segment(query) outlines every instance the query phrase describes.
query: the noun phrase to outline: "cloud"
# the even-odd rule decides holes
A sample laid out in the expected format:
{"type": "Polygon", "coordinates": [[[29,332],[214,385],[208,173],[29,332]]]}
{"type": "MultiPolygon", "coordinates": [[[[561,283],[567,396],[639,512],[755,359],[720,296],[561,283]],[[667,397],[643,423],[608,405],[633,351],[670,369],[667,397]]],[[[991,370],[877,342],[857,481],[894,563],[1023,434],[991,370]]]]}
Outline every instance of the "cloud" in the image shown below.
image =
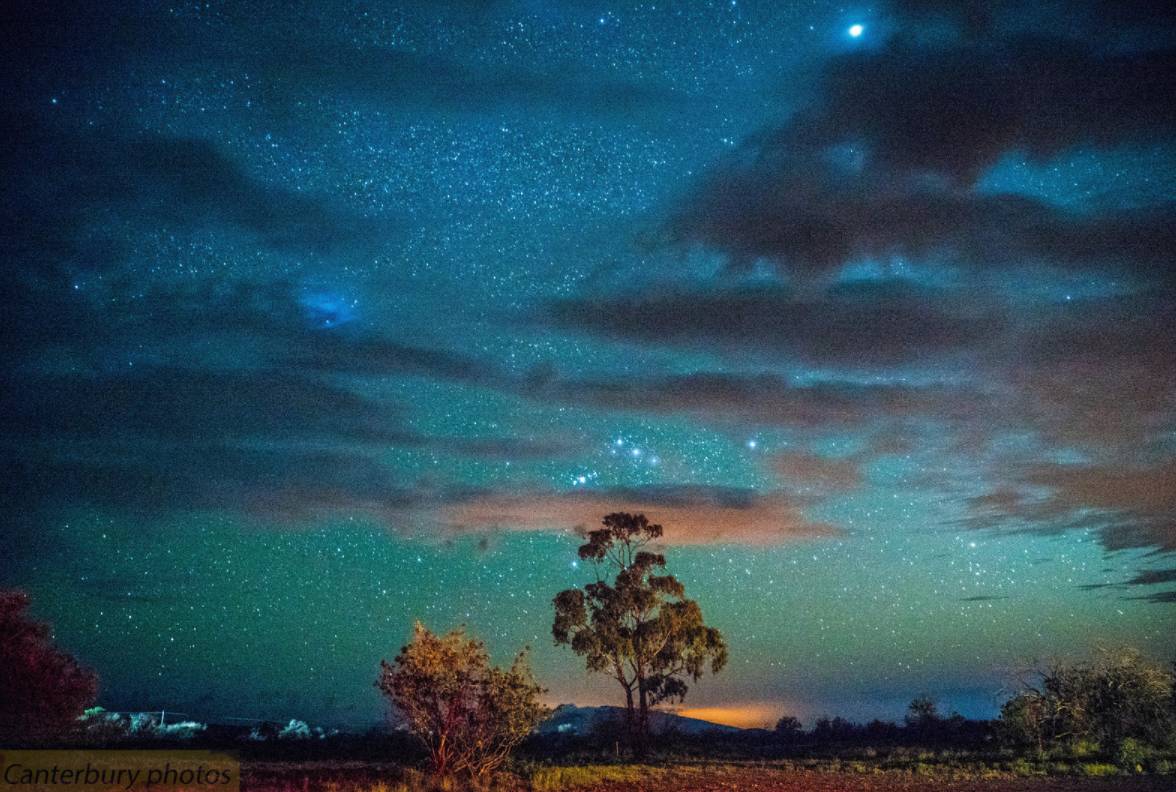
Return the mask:
{"type": "Polygon", "coordinates": [[[932,172],[970,183],[1007,152],[1018,151],[1041,160],[1078,146],[1101,146],[1170,140],[1176,112],[1162,87],[1176,80],[1176,49],[1140,50],[1124,53],[1057,37],[1021,35],[1006,39],[989,38],[940,46],[920,46],[898,35],[876,50],[863,49],[832,59],[821,73],[820,102],[777,133],[775,145],[858,143],[886,169],[902,172],[932,172]]]}
{"type": "Polygon", "coordinates": [[[1137,597],[1129,597],[1128,599],[1140,600],[1157,604],[1176,604],[1176,590],[1156,592],[1137,597]]]}
{"type": "MultiPolygon", "coordinates": [[[[1176,569],[1150,569],[1140,571],[1132,578],[1121,583],[1104,583],[1083,585],[1078,588],[1089,590],[1108,588],[1121,589],[1127,589],[1138,586],[1152,586],[1176,582],[1176,569]]],[[[1145,601],[1158,604],[1176,603],[1176,589],[1166,591],[1155,591],[1140,595],[1123,597],[1124,599],[1145,601]]]]}
{"type": "Polygon", "coordinates": [[[1087,38],[1099,35],[1113,41],[1118,36],[1133,36],[1171,30],[1171,21],[1176,17],[1170,8],[1145,0],[1067,0],[1061,3],[1044,2],[1028,6],[1015,0],[891,0],[885,6],[907,28],[912,26],[936,28],[946,24],[951,31],[971,40],[997,35],[1005,28],[1025,27],[1067,34],[1078,34],[1087,38]],[[1057,20],[1065,14],[1066,25],[1060,27],[1057,20]]]}
{"type": "Polygon", "coordinates": [[[1101,532],[1104,544],[1112,550],[1130,547],[1152,546],[1165,551],[1176,551],[1176,462],[1169,459],[1151,466],[1049,465],[1032,469],[1024,479],[1031,485],[1049,489],[1046,507],[1079,519],[1106,520],[1101,532]],[[1101,516],[1092,518],[1080,516],[1088,509],[1101,516]]]}
{"type": "Polygon", "coordinates": [[[1165,583],[1176,582],[1176,569],[1165,569],[1161,570],[1144,570],[1138,573],[1131,579],[1126,581],[1125,585],[1153,585],[1165,583]]]}
{"type": "MultiPolygon", "coordinates": [[[[382,108],[425,108],[456,113],[500,113],[504,110],[546,111],[578,117],[658,120],[663,114],[686,107],[685,96],[665,82],[626,80],[604,72],[593,74],[569,68],[534,69],[527,65],[482,64],[477,67],[446,55],[443,42],[415,41],[399,47],[348,34],[329,17],[330,11],[314,4],[295,4],[262,26],[255,23],[259,11],[249,4],[218,9],[208,15],[207,24],[193,25],[181,15],[146,9],[127,10],[92,4],[44,2],[22,10],[1,40],[10,56],[3,64],[12,84],[26,87],[16,98],[30,103],[52,92],[80,92],[122,80],[137,80],[142,71],[238,80],[248,74],[257,110],[277,122],[327,99],[382,108]]],[[[455,29],[516,22],[511,9],[493,10],[482,4],[455,3],[433,10],[455,29]]]]}
{"type": "Polygon", "coordinates": [[[365,388],[372,377],[412,376],[465,384],[497,383],[497,370],[461,353],[402,343],[382,336],[360,323],[325,330],[301,309],[296,288],[280,282],[263,285],[246,282],[144,289],[140,297],[109,311],[107,300],[41,285],[27,267],[6,270],[0,327],[8,340],[0,401],[0,445],[7,494],[3,509],[10,518],[33,521],[69,508],[92,507],[128,515],[152,516],[208,511],[253,518],[269,524],[296,524],[345,514],[362,515],[400,529],[424,507],[453,496],[398,473],[386,458],[391,451],[453,455],[493,462],[559,458],[573,453],[576,445],[563,435],[526,432],[492,436],[438,435],[416,430],[402,404],[365,388]],[[231,359],[218,353],[232,348],[231,359]]]}
{"type": "Polygon", "coordinates": [[[747,374],[705,371],[688,374],[607,379],[559,378],[550,371],[539,372],[526,384],[526,394],[533,398],[606,409],[653,413],[687,413],[712,421],[815,428],[859,426],[878,420],[917,416],[949,421],[973,415],[983,403],[983,396],[971,390],[938,385],[864,384],[848,381],[834,381],[794,385],[785,377],[770,373],[747,374]]]}
{"type": "Polygon", "coordinates": [[[1173,144],[1176,106],[1167,99],[1166,86],[1176,81],[1176,54],[1170,35],[1151,36],[1136,14],[1109,14],[1091,28],[1091,3],[1065,16],[1081,20],[1075,37],[1058,36],[1054,14],[966,2],[941,4],[898,2],[899,33],[829,58],[821,67],[812,96],[784,121],[751,135],[739,149],[709,170],[668,214],[665,239],[678,246],[699,245],[725,254],[736,269],[767,259],[789,275],[824,276],[853,261],[902,259],[981,272],[1043,266],[1071,272],[1108,272],[1150,282],[1170,282],[1170,269],[1161,251],[1173,247],[1172,201],[1142,206],[1103,207],[1100,211],[1066,208],[1028,195],[980,188],[981,177],[1005,159],[1040,163],[1074,151],[1173,144]],[[941,34],[943,22],[963,36],[941,34]]]}
{"type": "Polygon", "coordinates": [[[1084,464],[1036,463],[1008,473],[1008,483],[989,493],[971,500],[972,513],[967,522],[971,527],[988,528],[1015,526],[1037,532],[1053,532],[1082,527],[1097,531],[1103,545],[1111,551],[1129,548],[1150,548],[1162,552],[1176,551],[1176,462],[1166,458],[1149,465],[1137,463],[1084,464]]]}
{"type": "Polygon", "coordinates": [[[875,165],[849,170],[829,161],[826,154],[758,141],[749,143],[742,161],[719,165],[703,177],[695,190],[671,212],[667,225],[670,241],[678,245],[699,245],[727,254],[733,268],[744,269],[760,259],[774,262],[783,272],[808,277],[829,276],[851,262],[901,260],[958,266],[978,272],[1044,266],[1064,271],[1125,273],[1142,280],[1163,281],[1170,276],[1163,252],[1176,241],[1170,220],[1176,210],[1171,204],[1089,213],[1060,208],[1026,195],[982,193],[875,165]]]}
{"type": "Polygon", "coordinates": [[[557,326],[646,343],[667,343],[693,348],[706,347],[737,355],[746,353],[832,366],[873,368],[919,362],[972,350],[1000,330],[1005,320],[1000,306],[952,290],[918,286],[903,281],[865,281],[840,284],[819,293],[803,292],[773,283],[731,288],[713,285],[691,289],[651,289],[641,293],[563,299],[550,306],[549,319],[557,326]]]}
{"type": "Polygon", "coordinates": [[[796,540],[839,536],[843,532],[834,525],[806,519],[795,500],[778,493],[761,494],[747,489],[682,485],[674,486],[516,494],[490,493],[444,507],[439,513],[439,520],[455,531],[580,529],[594,527],[605,513],[617,511],[641,512],[666,528],[665,543],[672,545],[714,544],[719,543],[770,545],[796,540]]]}
{"type": "Polygon", "coordinates": [[[840,493],[855,490],[863,484],[863,476],[861,468],[862,460],[856,457],[833,458],[806,452],[797,451],[778,454],[773,457],[771,464],[774,472],[791,485],[804,491],[812,491],[830,493],[840,493]]]}
{"type": "Polygon", "coordinates": [[[30,262],[48,272],[108,271],[127,254],[127,243],[113,231],[126,221],[147,233],[165,230],[175,233],[191,233],[203,229],[246,234],[275,251],[317,254],[371,249],[395,227],[386,220],[380,224],[339,207],[327,197],[300,192],[258,180],[209,141],[127,129],[51,127],[32,119],[11,125],[4,163],[9,176],[0,205],[0,217],[13,231],[3,248],[8,255],[30,262]]]}

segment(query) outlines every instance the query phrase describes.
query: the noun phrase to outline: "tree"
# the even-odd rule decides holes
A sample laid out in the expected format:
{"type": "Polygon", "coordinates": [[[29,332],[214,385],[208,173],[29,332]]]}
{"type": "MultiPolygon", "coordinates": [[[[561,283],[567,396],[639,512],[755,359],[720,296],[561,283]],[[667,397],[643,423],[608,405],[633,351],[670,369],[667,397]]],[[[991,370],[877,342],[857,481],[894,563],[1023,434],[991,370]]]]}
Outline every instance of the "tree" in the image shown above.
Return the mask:
{"type": "Polygon", "coordinates": [[[926,695],[920,695],[913,699],[908,706],[908,710],[904,720],[909,727],[917,729],[928,730],[937,725],[941,719],[934,699],[926,695]]]}
{"type": "Polygon", "coordinates": [[[696,601],[686,599],[683,585],[670,574],[657,574],[666,567],[666,556],[643,549],[662,536],[663,526],[649,523],[643,514],[613,513],[603,517],[602,528],[591,531],[577,553],[582,560],[592,561],[597,579],[581,588],[566,589],[554,598],[555,615],[552,630],[556,645],[569,645],[575,653],[584,656],[588,671],[609,674],[625,692],[626,724],[632,746],[639,757],[646,753],[649,727],[649,708],[665,700],[683,700],[688,690],[686,678],[697,681],[708,666],[712,674],[720,672],[728,658],[727,647],[719,631],[704,624],[701,610],[696,601]],[[615,580],[610,584],[601,574],[615,570],[615,580]]]}
{"type": "Polygon", "coordinates": [[[507,670],[492,666],[483,643],[458,629],[440,637],[417,622],[411,640],[391,663],[383,660],[376,686],[387,696],[410,730],[426,748],[433,771],[441,777],[467,772],[476,784],[483,785],[547,713],[538,698],[544,691],[534,680],[524,649],[507,670]]]}
{"type": "Polygon", "coordinates": [[[778,736],[787,741],[792,741],[798,738],[803,732],[803,727],[801,722],[797,717],[790,715],[785,715],[778,720],[775,727],[775,731],[778,736]]]}
{"type": "Polygon", "coordinates": [[[823,716],[815,722],[812,734],[813,738],[819,741],[843,741],[850,740],[856,737],[860,730],[858,725],[840,716],[836,716],[831,719],[827,716],[823,716]]]}
{"type": "Polygon", "coordinates": [[[25,612],[29,604],[28,594],[18,590],[0,590],[0,736],[44,736],[66,729],[96,700],[97,678],[93,671],[83,667],[69,654],[54,646],[49,626],[30,619],[25,612]]]}

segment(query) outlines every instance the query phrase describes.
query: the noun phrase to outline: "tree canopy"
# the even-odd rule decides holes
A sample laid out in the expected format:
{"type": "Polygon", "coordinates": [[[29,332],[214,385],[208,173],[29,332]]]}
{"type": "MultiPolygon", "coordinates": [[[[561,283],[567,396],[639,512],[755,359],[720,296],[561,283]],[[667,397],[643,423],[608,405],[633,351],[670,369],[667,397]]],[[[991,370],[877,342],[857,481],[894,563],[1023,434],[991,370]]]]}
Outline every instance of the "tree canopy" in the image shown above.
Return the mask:
{"type": "Polygon", "coordinates": [[[26,613],[29,603],[28,594],[18,590],[0,590],[0,736],[38,737],[69,728],[94,700],[97,690],[97,678],[94,672],[80,665],[74,657],[56,647],[48,625],[30,619],[26,613]]]}
{"type": "Polygon", "coordinates": [[[697,681],[708,668],[712,674],[722,670],[729,652],[720,631],[705,624],[699,604],[685,596],[684,586],[671,574],[661,574],[666,565],[665,555],[646,549],[662,536],[663,527],[649,522],[644,514],[610,513],[603,518],[601,528],[589,532],[577,555],[593,563],[597,579],[583,587],[561,591],[554,599],[555,615],[552,632],[557,645],[567,645],[584,658],[588,671],[610,674],[625,691],[627,721],[632,743],[639,754],[644,752],[648,733],[650,707],[667,700],[682,701],[688,690],[687,680],[697,681]],[[611,583],[607,578],[609,572],[615,573],[611,583]]]}

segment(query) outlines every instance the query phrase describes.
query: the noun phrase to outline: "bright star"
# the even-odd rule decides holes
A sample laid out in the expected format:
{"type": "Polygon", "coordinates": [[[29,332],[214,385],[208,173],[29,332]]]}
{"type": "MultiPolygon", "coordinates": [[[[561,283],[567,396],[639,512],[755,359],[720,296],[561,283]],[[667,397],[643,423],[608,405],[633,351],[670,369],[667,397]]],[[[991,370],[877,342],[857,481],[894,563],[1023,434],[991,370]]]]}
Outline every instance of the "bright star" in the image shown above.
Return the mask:
{"type": "Polygon", "coordinates": [[[860,37],[864,32],[864,26],[861,24],[853,24],[848,29],[848,33],[851,37],[856,38],[860,37]]]}

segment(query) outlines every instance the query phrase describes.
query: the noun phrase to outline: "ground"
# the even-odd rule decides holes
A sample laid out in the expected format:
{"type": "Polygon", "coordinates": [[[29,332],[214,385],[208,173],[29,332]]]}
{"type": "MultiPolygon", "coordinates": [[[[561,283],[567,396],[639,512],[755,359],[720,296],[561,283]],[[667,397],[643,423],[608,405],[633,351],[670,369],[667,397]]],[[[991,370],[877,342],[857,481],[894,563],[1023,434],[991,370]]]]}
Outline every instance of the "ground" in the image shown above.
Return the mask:
{"type": "MultiPolygon", "coordinates": [[[[1176,789],[1176,779],[1172,776],[1114,774],[1103,777],[1082,777],[1070,775],[1019,777],[1005,773],[990,773],[988,778],[974,771],[924,773],[859,767],[856,771],[731,764],[707,764],[666,767],[623,765],[553,768],[538,768],[502,781],[496,788],[502,792],[576,790],[584,792],[712,792],[740,790],[763,792],[929,792],[941,790],[952,792],[1168,792],[1176,789]]],[[[428,787],[417,774],[406,775],[398,765],[366,762],[270,763],[246,763],[242,789],[250,792],[424,792],[428,787]]]]}

